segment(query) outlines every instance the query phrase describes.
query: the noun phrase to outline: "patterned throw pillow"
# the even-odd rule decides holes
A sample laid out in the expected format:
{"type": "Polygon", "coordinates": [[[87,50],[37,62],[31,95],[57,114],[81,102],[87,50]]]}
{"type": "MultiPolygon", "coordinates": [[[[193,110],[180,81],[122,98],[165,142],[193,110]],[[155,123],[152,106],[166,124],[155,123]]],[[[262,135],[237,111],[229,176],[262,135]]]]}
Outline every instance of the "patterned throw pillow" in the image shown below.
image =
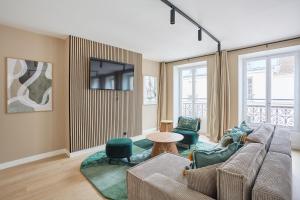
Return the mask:
{"type": "Polygon", "coordinates": [[[204,151],[198,150],[194,151],[194,155],[193,155],[196,167],[197,168],[205,167],[211,165],[223,162],[227,160],[229,158],[238,150],[239,146],[239,144],[237,143],[231,143],[233,144],[229,144],[226,148],[224,148],[218,151],[204,151]]]}
{"type": "Polygon", "coordinates": [[[184,117],[180,116],[178,120],[177,130],[178,129],[184,129],[186,130],[197,131],[198,127],[198,123],[199,123],[197,119],[192,118],[188,117],[184,117]]]}
{"type": "Polygon", "coordinates": [[[233,139],[231,135],[227,134],[229,135],[224,135],[221,139],[219,143],[221,146],[222,147],[226,147],[230,144],[233,143],[233,139]]]}
{"type": "Polygon", "coordinates": [[[242,129],[240,130],[244,132],[248,134],[247,135],[251,134],[254,130],[255,129],[250,128],[245,121],[242,121],[239,128],[242,129]]]}

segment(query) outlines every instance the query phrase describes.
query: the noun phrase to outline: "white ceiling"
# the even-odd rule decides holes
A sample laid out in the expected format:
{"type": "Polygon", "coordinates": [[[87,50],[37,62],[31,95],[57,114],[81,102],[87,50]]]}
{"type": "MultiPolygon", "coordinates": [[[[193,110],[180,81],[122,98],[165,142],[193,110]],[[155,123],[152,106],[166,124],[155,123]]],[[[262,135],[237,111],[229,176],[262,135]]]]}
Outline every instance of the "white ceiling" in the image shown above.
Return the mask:
{"type": "MultiPolygon", "coordinates": [[[[63,37],[70,34],[143,53],[145,58],[160,61],[168,61],[210,53],[216,51],[216,43],[204,34],[201,42],[197,42],[197,29],[187,21],[177,14],[175,25],[169,25],[169,8],[159,0],[0,0],[0,24],[3,24],[37,32],[63,37]]],[[[229,49],[300,36],[300,0],[170,0],[218,38],[222,43],[222,49],[229,49]]]]}

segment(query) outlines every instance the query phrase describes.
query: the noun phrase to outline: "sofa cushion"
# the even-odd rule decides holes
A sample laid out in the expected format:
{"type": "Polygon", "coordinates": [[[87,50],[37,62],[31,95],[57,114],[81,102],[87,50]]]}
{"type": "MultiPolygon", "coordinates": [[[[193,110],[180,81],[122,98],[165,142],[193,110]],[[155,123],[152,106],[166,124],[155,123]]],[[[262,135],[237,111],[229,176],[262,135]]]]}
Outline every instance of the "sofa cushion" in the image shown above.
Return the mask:
{"type": "Polygon", "coordinates": [[[142,194],[143,180],[149,176],[155,173],[159,173],[164,175],[182,184],[187,185],[187,181],[185,177],[182,176],[182,172],[185,167],[190,165],[191,161],[183,157],[168,153],[164,153],[139,164],[127,170],[127,181],[128,199],[142,199],[142,194]],[[169,167],[171,162],[172,166],[173,167],[169,167]]]}
{"type": "Polygon", "coordinates": [[[223,162],[225,161],[237,151],[239,146],[238,143],[231,143],[233,144],[229,144],[227,147],[220,150],[205,151],[199,150],[194,151],[193,155],[194,157],[195,164],[197,168],[205,167],[211,165],[223,162]]]}
{"type": "Polygon", "coordinates": [[[271,199],[282,200],[291,200],[292,196],[292,162],[290,157],[284,154],[273,152],[269,152],[266,157],[261,168],[252,191],[252,200],[267,200],[271,199]]]}
{"type": "Polygon", "coordinates": [[[251,192],[254,182],[264,158],[266,153],[265,146],[259,143],[249,143],[243,147],[217,169],[217,179],[218,195],[218,199],[223,200],[251,200],[251,192]]]}
{"type": "Polygon", "coordinates": [[[192,189],[202,193],[213,198],[217,198],[217,173],[216,168],[222,164],[220,163],[217,164],[197,169],[188,170],[186,173],[188,185],[188,187],[192,189]]]}
{"type": "Polygon", "coordinates": [[[248,143],[254,142],[255,143],[260,143],[265,145],[266,150],[268,150],[271,142],[273,133],[275,128],[275,126],[270,124],[263,124],[259,127],[252,133],[248,136],[247,135],[247,139],[246,139],[248,143]]]}
{"type": "Polygon", "coordinates": [[[144,181],[143,194],[142,198],[136,199],[128,199],[131,200],[213,200],[212,198],[189,188],[185,185],[174,180],[166,176],[159,173],[155,173],[145,179],[144,181]]]}
{"type": "Polygon", "coordinates": [[[178,120],[178,124],[176,128],[178,129],[182,129],[189,130],[197,132],[198,131],[198,127],[199,121],[200,120],[196,119],[193,118],[180,116],[178,120]]]}
{"type": "Polygon", "coordinates": [[[276,152],[285,154],[291,157],[291,143],[290,134],[290,130],[289,130],[285,128],[279,128],[279,127],[275,129],[274,135],[272,140],[271,143],[269,150],[271,152],[276,152]]]}

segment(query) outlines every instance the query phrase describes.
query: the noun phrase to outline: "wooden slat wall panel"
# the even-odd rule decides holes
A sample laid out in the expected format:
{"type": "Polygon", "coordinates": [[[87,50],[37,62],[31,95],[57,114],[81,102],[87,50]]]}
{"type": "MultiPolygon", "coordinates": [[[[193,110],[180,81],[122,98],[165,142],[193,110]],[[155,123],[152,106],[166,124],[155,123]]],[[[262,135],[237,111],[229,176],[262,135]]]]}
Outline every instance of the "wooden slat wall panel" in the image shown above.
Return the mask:
{"type": "Polygon", "coordinates": [[[115,137],[122,137],[123,132],[127,132],[130,137],[142,134],[142,116],[141,112],[142,106],[142,55],[138,53],[133,52],[73,36],[70,36],[70,55],[69,67],[70,79],[70,120],[70,152],[81,150],[104,144],[109,139],[115,137]],[[105,59],[132,64],[135,66],[134,92],[95,90],[89,90],[89,57],[93,57],[105,59]]]}

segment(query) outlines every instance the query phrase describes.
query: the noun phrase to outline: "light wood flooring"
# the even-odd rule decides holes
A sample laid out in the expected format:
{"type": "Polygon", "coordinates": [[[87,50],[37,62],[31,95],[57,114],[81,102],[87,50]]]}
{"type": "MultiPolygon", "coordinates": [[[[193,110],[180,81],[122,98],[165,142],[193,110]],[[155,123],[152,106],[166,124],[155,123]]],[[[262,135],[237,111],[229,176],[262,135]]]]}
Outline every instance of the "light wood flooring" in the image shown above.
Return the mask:
{"type": "MultiPolygon", "coordinates": [[[[68,158],[64,156],[57,156],[52,158],[39,161],[3,170],[0,171],[0,200],[100,200],[104,199],[85,178],[80,172],[79,168],[82,161],[87,155],[73,158],[68,158]]],[[[293,157],[293,200],[300,200],[300,151],[293,151],[292,155],[293,157]]]]}

